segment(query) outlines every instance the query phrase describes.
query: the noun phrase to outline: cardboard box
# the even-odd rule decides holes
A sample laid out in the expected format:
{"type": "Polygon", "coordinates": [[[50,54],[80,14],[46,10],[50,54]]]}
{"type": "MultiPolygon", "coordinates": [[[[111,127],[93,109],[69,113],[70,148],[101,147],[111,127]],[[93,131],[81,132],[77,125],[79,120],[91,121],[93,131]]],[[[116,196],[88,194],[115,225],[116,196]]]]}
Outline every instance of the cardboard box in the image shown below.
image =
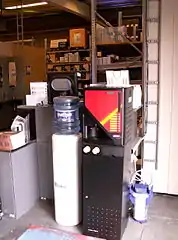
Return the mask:
{"type": "Polygon", "coordinates": [[[80,47],[78,48],[82,47],[85,48],[87,44],[86,41],[86,30],[82,28],[80,29],[71,29],[69,33],[70,37],[70,47],[73,48],[77,48],[80,47]]]}
{"type": "Polygon", "coordinates": [[[19,148],[25,145],[26,145],[27,142],[25,138],[24,131],[18,132],[8,131],[6,132],[0,132],[0,151],[11,151],[19,148]]]}
{"type": "Polygon", "coordinates": [[[50,48],[58,48],[59,39],[55,39],[57,40],[51,40],[50,43],[50,48]]]}

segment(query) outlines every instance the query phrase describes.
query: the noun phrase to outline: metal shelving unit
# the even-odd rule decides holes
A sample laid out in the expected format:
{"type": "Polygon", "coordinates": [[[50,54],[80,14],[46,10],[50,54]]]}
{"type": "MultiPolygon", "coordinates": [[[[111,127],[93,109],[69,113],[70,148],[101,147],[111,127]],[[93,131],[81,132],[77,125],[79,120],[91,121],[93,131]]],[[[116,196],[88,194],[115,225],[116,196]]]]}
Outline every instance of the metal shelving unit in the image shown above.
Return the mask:
{"type": "MultiPolygon", "coordinates": [[[[137,61],[132,64],[127,62],[119,64],[115,64],[108,66],[98,66],[98,70],[101,71],[109,69],[117,69],[126,67],[142,67],[142,76],[143,102],[142,114],[143,120],[143,130],[142,135],[145,136],[143,143],[142,165],[147,162],[153,163],[154,168],[157,168],[158,131],[159,117],[159,53],[160,31],[160,16],[161,0],[142,0],[142,30],[143,36],[142,61],[139,62],[137,61]]],[[[91,0],[91,18],[92,40],[92,83],[96,83],[97,79],[96,47],[96,14],[97,16],[96,7],[96,0],[91,0]]],[[[136,49],[138,49],[133,42],[128,42],[136,49]]],[[[107,23],[106,19],[104,23],[107,23]]]]}
{"type": "Polygon", "coordinates": [[[138,68],[142,67],[142,62],[140,61],[134,61],[136,62],[130,61],[131,62],[127,61],[122,61],[124,62],[120,62],[108,64],[98,65],[97,70],[100,71],[110,70],[123,69],[134,68],[138,68]]]}
{"type": "Polygon", "coordinates": [[[92,72],[92,83],[96,83],[97,81],[97,71],[100,72],[107,70],[123,69],[134,68],[141,68],[142,66],[142,62],[141,60],[142,56],[142,52],[138,46],[141,46],[142,42],[140,39],[131,41],[131,40],[127,38],[127,36],[121,34],[121,33],[99,14],[97,13],[96,8],[96,2],[98,1],[92,0],[91,1],[91,48],[92,64],[91,68],[92,72]],[[99,65],[97,63],[97,47],[111,47],[115,45],[121,46],[124,45],[129,45],[133,47],[139,54],[140,55],[140,59],[138,62],[138,57],[132,59],[121,61],[115,62],[115,63],[99,65]],[[117,36],[116,38],[116,42],[115,40],[107,42],[102,41],[102,42],[98,41],[97,37],[96,28],[96,23],[98,18],[102,21],[105,26],[111,28],[109,29],[113,29],[113,33],[117,35],[121,35],[121,41],[117,40],[117,36]]]}
{"type": "MultiPolygon", "coordinates": [[[[143,130],[142,134],[145,138],[143,143],[143,147],[142,164],[151,163],[151,167],[157,169],[158,148],[159,114],[159,72],[160,52],[159,48],[160,38],[160,18],[161,0],[142,0],[142,31],[143,35],[142,62],[134,62],[133,64],[126,62],[122,64],[115,64],[108,66],[100,66],[97,68],[101,71],[109,69],[117,69],[127,67],[133,67],[142,66],[142,78],[143,100],[144,98],[142,114],[143,120],[143,130]]],[[[96,57],[96,17],[96,5],[95,0],[91,0],[91,9],[92,31],[92,79],[93,83],[96,83],[96,74],[97,70],[96,57]]],[[[132,42],[133,47],[135,48],[135,46],[132,42]]]]}
{"type": "Polygon", "coordinates": [[[84,86],[90,84],[91,63],[90,59],[88,60],[84,58],[90,57],[91,53],[91,49],[89,48],[80,48],[72,49],[74,48],[64,49],[49,49],[47,39],[45,39],[46,59],[46,73],[53,73],[55,72],[60,73],[64,73],[71,74],[69,73],[79,72],[82,74],[82,78],[78,78],[78,86],[79,96],[83,98],[83,90],[84,86]],[[77,61],[64,61],[66,60],[61,61],[60,59],[61,55],[64,59],[64,55],[70,53],[74,53],[72,54],[78,53],[81,58],[77,61]]]}

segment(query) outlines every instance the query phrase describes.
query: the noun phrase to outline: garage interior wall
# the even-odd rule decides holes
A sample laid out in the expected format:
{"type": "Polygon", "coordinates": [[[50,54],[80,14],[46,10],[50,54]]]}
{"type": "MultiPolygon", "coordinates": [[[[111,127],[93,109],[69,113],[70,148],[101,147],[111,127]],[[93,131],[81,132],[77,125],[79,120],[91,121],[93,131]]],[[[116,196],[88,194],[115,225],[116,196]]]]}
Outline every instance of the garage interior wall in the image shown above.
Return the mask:
{"type": "MultiPolygon", "coordinates": [[[[178,194],[178,175],[177,171],[178,167],[177,151],[178,135],[178,125],[177,127],[178,119],[178,79],[177,81],[178,73],[178,65],[177,67],[178,59],[178,16],[177,12],[178,2],[177,0],[161,0],[161,31],[160,54],[160,88],[159,111],[159,121],[158,154],[158,162],[157,169],[154,175],[154,187],[156,192],[172,194],[178,194]]],[[[154,170],[155,164],[150,162],[146,164],[145,168],[154,170]]]]}
{"type": "Polygon", "coordinates": [[[26,46],[20,47],[22,46],[15,45],[14,54],[14,56],[17,60],[17,77],[20,81],[24,80],[24,89],[17,88],[17,94],[20,98],[24,98],[24,94],[25,96],[29,91],[29,84],[30,82],[34,82],[45,81],[46,79],[46,70],[45,49],[43,48],[39,48],[30,46],[26,46]],[[31,74],[26,74],[26,67],[28,67],[28,65],[31,69],[31,74]]]}
{"type": "Polygon", "coordinates": [[[35,81],[45,81],[46,79],[45,50],[44,48],[40,48],[29,46],[19,46],[15,44],[5,43],[0,43],[0,65],[2,66],[3,70],[3,85],[1,89],[0,87],[0,102],[9,101],[7,100],[12,100],[12,97],[15,97],[17,99],[24,99],[25,95],[29,92],[29,83],[35,81]],[[9,61],[15,61],[16,65],[17,82],[17,86],[13,89],[9,88],[8,79],[8,65],[9,61]],[[30,66],[31,70],[31,74],[26,74],[26,67],[27,67],[30,66]]]}

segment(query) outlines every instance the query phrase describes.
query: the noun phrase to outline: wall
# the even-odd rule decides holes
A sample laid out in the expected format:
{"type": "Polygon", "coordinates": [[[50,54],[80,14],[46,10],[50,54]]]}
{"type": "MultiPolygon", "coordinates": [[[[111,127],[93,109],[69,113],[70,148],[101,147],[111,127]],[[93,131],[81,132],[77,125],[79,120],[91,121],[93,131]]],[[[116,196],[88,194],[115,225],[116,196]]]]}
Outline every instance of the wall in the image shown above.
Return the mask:
{"type": "Polygon", "coordinates": [[[178,61],[178,30],[177,26],[178,22],[178,16],[177,12],[178,2],[177,0],[162,0],[162,4],[161,29],[161,51],[160,74],[160,94],[159,125],[158,162],[158,168],[155,174],[154,184],[155,186],[155,191],[158,192],[172,194],[178,194],[178,175],[177,171],[178,167],[178,157],[177,153],[178,145],[178,91],[178,83],[177,79],[178,75],[178,69],[177,65],[178,61]]]}
{"type": "Polygon", "coordinates": [[[0,90],[0,102],[11,100],[13,96],[17,99],[24,99],[29,90],[29,82],[34,81],[44,81],[46,77],[45,68],[46,70],[45,61],[45,51],[43,48],[39,48],[28,46],[19,46],[14,44],[8,43],[0,43],[0,65],[2,65],[3,69],[3,86],[0,90]],[[16,62],[17,78],[17,84],[16,88],[13,89],[9,87],[8,80],[8,62],[12,60],[16,62]],[[31,68],[31,73],[30,75],[26,75],[26,66],[30,66],[31,68]]]}
{"type": "Polygon", "coordinates": [[[21,82],[23,82],[23,90],[21,86],[17,88],[16,94],[21,97],[29,91],[29,83],[35,81],[42,81],[46,80],[46,70],[45,55],[45,51],[43,48],[39,48],[30,46],[26,46],[20,47],[17,44],[14,49],[14,57],[16,58],[17,64],[17,79],[21,82]],[[31,74],[29,75],[26,74],[26,69],[27,65],[31,67],[31,74]]]}

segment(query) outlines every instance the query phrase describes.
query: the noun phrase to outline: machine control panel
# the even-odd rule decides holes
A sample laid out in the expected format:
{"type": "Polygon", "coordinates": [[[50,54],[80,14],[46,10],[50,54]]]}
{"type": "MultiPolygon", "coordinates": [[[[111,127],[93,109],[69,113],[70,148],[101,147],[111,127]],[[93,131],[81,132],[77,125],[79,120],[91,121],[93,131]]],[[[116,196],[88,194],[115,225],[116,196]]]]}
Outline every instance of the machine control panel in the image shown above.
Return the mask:
{"type": "Polygon", "coordinates": [[[82,150],[84,155],[90,155],[101,156],[99,155],[106,156],[123,156],[124,154],[124,148],[119,146],[112,146],[92,143],[92,144],[87,143],[83,142],[83,146],[82,150]]]}
{"type": "Polygon", "coordinates": [[[98,147],[94,147],[92,151],[92,152],[94,155],[98,155],[100,152],[100,148],[98,147]]]}
{"type": "Polygon", "coordinates": [[[91,147],[87,145],[83,147],[83,153],[88,154],[91,152],[93,153],[91,154],[98,155],[101,151],[101,149],[97,146],[93,146],[91,149],[91,147]]]}
{"type": "Polygon", "coordinates": [[[86,146],[83,148],[83,152],[86,154],[90,152],[91,151],[91,147],[90,146],[86,146]]]}

